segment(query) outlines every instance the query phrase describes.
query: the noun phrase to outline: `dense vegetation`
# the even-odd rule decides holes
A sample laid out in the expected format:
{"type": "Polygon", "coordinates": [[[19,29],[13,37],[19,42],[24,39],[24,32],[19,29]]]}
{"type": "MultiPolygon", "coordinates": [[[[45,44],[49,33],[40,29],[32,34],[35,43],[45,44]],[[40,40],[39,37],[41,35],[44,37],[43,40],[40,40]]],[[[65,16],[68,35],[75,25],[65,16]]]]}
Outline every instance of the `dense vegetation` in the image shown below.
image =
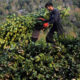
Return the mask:
{"type": "Polygon", "coordinates": [[[80,80],[80,0],[38,0],[0,0],[0,80],[71,80],[73,79],[80,80]],[[64,38],[65,37],[58,38],[56,32],[53,40],[55,40],[58,47],[57,48],[53,48],[51,44],[47,44],[45,41],[45,36],[48,30],[47,28],[44,33],[40,36],[39,40],[35,43],[32,42],[30,38],[33,30],[37,21],[36,18],[39,16],[44,16],[45,19],[48,19],[49,14],[43,7],[46,2],[49,1],[53,2],[54,6],[59,8],[57,9],[59,9],[61,13],[62,23],[66,32],[66,37],[64,38]],[[30,41],[30,44],[27,43],[30,41]]]}
{"type": "MultiPolygon", "coordinates": [[[[44,9],[41,9],[43,10],[34,13],[28,14],[25,16],[17,16],[14,14],[10,16],[7,17],[5,22],[4,24],[0,26],[0,79],[3,80],[70,80],[74,78],[76,79],[80,79],[80,43],[80,36],[76,36],[76,38],[75,38],[71,35],[72,36],[66,34],[66,38],[58,38],[56,33],[55,32],[54,38],[58,47],[59,48],[53,48],[51,44],[47,44],[43,38],[35,43],[32,42],[30,38],[33,30],[34,30],[35,25],[37,21],[36,20],[37,17],[41,15],[48,19],[47,14],[48,16],[48,12],[44,9]],[[28,44],[28,41],[30,41],[30,44],[28,44]]],[[[66,29],[66,26],[70,26],[71,27],[76,26],[68,20],[70,15],[69,16],[69,12],[68,14],[69,9],[65,9],[61,11],[61,15],[63,24],[65,27],[66,29]]],[[[61,9],[60,6],[59,9],[61,9]]]]}
{"type": "MultiPolygon", "coordinates": [[[[59,6],[63,7],[64,8],[65,7],[66,8],[70,7],[68,8],[72,8],[71,9],[70,13],[71,17],[69,17],[69,21],[70,19],[73,23],[78,29],[77,29],[79,33],[80,29],[80,25],[79,27],[80,23],[80,10],[79,6],[80,0],[0,0],[0,25],[4,22],[5,22],[7,14],[8,15],[12,15],[14,13],[19,16],[22,15],[26,15],[26,14],[40,10],[42,8],[44,8],[46,2],[51,1],[53,4],[55,8],[59,6]]],[[[70,26],[69,27],[70,29],[70,26]]]]}
{"type": "Polygon", "coordinates": [[[69,7],[74,6],[75,6],[79,7],[80,5],[79,6],[80,2],[79,0],[75,1],[77,0],[58,0],[60,1],[56,0],[0,0],[0,5],[1,3],[0,8],[0,17],[8,15],[8,14],[17,13],[18,15],[23,14],[27,14],[28,12],[32,12],[36,10],[38,10],[43,7],[44,7],[44,4],[49,1],[53,2],[53,3],[56,8],[57,4],[58,6],[61,5],[64,7],[66,7],[71,6],[69,7]]]}
{"type": "Polygon", "coordinates": [[[0,61],[1,59],[0,64],[1,64],[0,67],[0,77],[1,79],[16,80],[59,80],[57,79],[65,80],[69,80],[74,79],[72,78],[78,79],[80,74],[79,75],[80,71],[80,60],[79,62],[80,56],[80,40],[76,39],[71,41],[67,40],[66,41],[64,44],[58,43],[58,46],[61,48],[54,48],[49,45],[48,45],[44,42],[41,41],[41,43],[35,43],[37,44],[32,43],[28,45],[21,46],[20,44],[20,46],[16,46],[16,48],[9,50],[11,49],[6,49],[3,51],[1,51],[0,56],[0,61]],[[18,52],[18,49],[19,47],[23,49],[25,51],[23,52],[18,52]]]}

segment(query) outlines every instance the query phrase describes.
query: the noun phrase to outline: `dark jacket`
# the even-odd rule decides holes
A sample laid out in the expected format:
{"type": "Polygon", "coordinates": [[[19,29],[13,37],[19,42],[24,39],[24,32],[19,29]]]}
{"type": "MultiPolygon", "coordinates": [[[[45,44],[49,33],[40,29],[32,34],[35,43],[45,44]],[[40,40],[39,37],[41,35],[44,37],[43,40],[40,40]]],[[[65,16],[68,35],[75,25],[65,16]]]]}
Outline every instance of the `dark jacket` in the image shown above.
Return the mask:
{"type": "Polygon", "coordinates": [[[46,21],[50,24],[53,24],[54,29],[53,27],[54,30],[52,31],[55,31],[59,34],[63,34],[64,32],[64,30],[61,23],[60,13],[58,9],[54,9],[54,10],[50,12],[50,19],[46,21]]]}

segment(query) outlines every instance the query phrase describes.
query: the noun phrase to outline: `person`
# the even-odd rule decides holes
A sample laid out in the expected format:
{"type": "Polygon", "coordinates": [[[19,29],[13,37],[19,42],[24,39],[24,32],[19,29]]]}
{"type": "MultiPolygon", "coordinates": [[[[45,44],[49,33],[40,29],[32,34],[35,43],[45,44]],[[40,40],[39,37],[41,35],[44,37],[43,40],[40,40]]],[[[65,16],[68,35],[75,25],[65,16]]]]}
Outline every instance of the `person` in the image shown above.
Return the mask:
{"type": "Polygon", "coordinates": [[[45,8],[49,10],[50,12],[50,19],[45,21],[47,22],[43,24],[45,25],[46,24],[50,25],[48,24],[53,24],[53,26],[48,33],[46,39],[46,41],[50,43],[54,43],[53,38],[54,32],[57,32],[58,36],[61,35],[65,34],[63,33],[65,32],[61,23],[61,19],[59,10],[53,7],[53,4],[48,2],[48,3],[45,4],[45,8]]]}
{"type": "MultiPolygon", "coordinates": [[[[49,2],[45,4],[45,8],[50,12],[50,17],[49,20],[45,20],[43,18],[38,18],[40,19],[46,23],[43,24],[43,28],[45,28],[48,27],[50,24],[53,24],[53,27],[51,27],[46,37],[46,41],[47,43],[51,43],[54,44],[54,41],[53,41],[53,36],[56,31],[58,35],[63,35],[64,32],[64,30],[61,23],[60,13],[59,10],[53,7],[53,4],[49,2]]],[[[34,41],[35,42],[38,39],[39,31],[37,31],[36,30],[33,33],[32,41],[34,41]],[[36,35],[35,34],[36,34],[36,35]],[[35,35],[35,36],[34,35],[35,35]]]]}

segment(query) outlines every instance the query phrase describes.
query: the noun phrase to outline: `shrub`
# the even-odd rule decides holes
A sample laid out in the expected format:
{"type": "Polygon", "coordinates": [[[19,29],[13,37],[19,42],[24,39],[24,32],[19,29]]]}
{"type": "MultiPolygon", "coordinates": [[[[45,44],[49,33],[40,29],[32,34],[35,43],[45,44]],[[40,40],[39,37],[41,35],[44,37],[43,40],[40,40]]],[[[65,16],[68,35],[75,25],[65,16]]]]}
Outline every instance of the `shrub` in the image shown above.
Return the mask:
{"type": "Polygon", "coordinates": [[[8,79],[9,80],[56,80],[60,79],[65,80],[71,80],[73,78],[79,78],[80,72],[80,60],[79,62],[80,56],[80,37],[75,39],[76,38],[62,38],[61,36],[61,39],[57,38],[57,37],[56,33],[54,37],[56,41],[57,48],[53,48],[51,44],[48,44],[44,41],[45,40],[34,43],[32,42],[28,44],[28,42],[30,39],[31,34],[36,22],[35,21],[35,16],[37,15],[29,14],[26,16],[22,16],[18,17],[14,15],[12,16],[8,16],[6,23],[0,27],[0,32],[1,36],[0,37],[0,79],[4,80],[8,79]]]}

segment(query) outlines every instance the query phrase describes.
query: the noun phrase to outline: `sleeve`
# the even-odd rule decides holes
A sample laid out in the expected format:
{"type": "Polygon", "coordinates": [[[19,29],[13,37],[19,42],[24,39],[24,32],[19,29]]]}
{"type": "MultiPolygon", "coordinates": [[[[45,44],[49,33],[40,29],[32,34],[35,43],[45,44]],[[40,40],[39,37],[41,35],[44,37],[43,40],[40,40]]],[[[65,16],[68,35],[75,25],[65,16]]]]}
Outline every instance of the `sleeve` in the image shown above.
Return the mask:
{"type": "Polygon", "coordinates": [[[50,19],[46,21],[50,24],[54,24],[53,23],[58,21],[59,17],[59,11],[57,10],[55,10],[53,14],[50,15],[50,19]]]}

